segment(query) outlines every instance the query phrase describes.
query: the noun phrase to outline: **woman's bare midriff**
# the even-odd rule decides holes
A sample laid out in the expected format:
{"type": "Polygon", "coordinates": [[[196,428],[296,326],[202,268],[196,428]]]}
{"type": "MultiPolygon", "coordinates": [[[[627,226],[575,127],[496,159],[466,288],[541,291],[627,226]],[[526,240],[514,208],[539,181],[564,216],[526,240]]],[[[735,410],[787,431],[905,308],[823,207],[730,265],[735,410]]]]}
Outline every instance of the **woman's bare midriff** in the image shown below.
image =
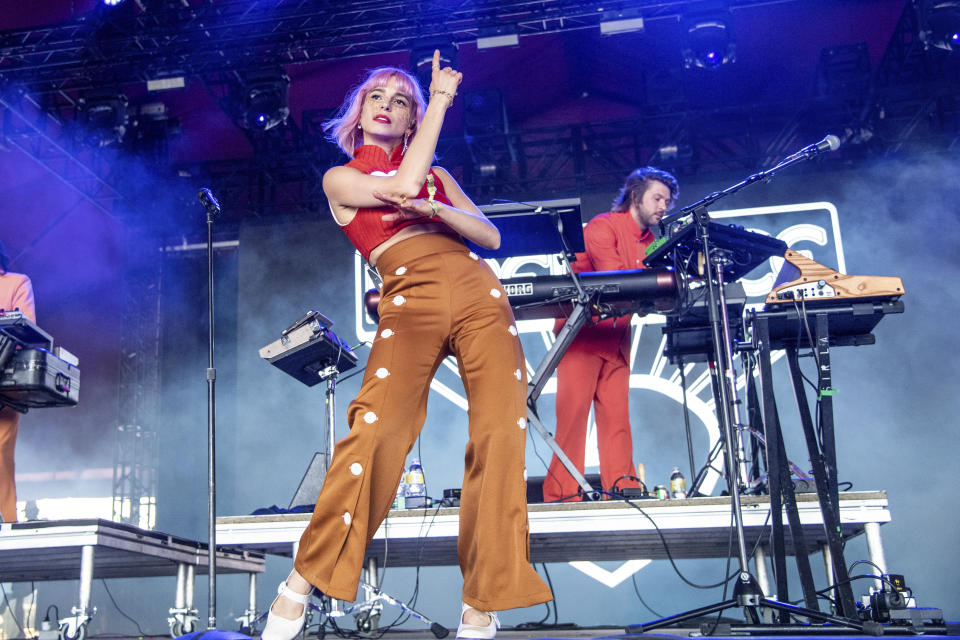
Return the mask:
{"type": "Polygon", "coordinates": [[[404,227],[393,236],[376,247],[371,251],[369,262],[373,267],[376,267],[377,261],[384,251],[401,241],[414,236],[429,233],[450,233],[450,229],[447,225],[437,222],[428,222],[430,223],[418,224],[404,227]]]}

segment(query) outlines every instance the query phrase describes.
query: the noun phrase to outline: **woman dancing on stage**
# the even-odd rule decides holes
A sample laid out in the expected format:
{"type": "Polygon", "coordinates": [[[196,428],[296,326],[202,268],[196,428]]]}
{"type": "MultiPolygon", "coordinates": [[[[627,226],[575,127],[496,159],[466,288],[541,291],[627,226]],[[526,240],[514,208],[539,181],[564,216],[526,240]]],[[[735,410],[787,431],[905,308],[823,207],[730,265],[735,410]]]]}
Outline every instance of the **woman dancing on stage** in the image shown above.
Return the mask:
{"type": "Polygon", "coordinates": [[[551,592],[529,564],[524,456],[527,388],[524,360],[511,308],[497,278],[487,264],[466,247],[463,237],[487,248],[498,248],[501,235],[444,169],[431,166],[441,126],[463,75],[448,67],[440,69],[438,51],[434,53],[428,103],[414,77],[396,68],[376,68],[347,98],[337,118],[327,123],[332,137],[353,160],[326,173],[322,183],[334,217],[355,247],[383,277],[377,334],[372,345],[361,390],[348,409],[349,436],[338,443],[311,521],[302,537],[290,576],[280,587],[261,637],[265,640],[291,640],[302,628],[311,585],[333,598],[354,601],[366,548],[390,509],[406,458],[423,426],[430,383],[441,361],[452,353],[457,359],[468,402],[469,433],[459,518],[458,557],[464,581],[458,638],[494,638],[499,624],[495,611],[529,606],[552,600],[551,592]]]}

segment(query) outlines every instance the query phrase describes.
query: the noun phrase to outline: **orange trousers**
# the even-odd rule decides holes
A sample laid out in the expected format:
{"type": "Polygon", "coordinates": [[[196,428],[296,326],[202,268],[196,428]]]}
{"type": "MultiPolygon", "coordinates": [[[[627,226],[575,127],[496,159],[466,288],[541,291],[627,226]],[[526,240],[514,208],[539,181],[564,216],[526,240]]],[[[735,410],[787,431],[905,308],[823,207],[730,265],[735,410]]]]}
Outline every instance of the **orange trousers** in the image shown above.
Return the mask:
{"type": "Polygon", "coordinates": [[[0,514],[5,522],[16,522],[17,518],[15,476],[14,453],[20,414],[9,407],[1,407],[0,412],[0,514]]]}
{"type": "MultiPolygon", "coordinates": [[[[637,481],[620,477],[636,475],[632,455],[633,447],[628,405],[630,368],[620,351],[609,355],[580,348],[575,342],[559,362],[556,404],[557,426],[555,436],[556,442],[580,472],[584,472],[586,439],[591,403],[594,407],[602,488],[609,491],[616,483],[619,488],[638,487],[637,481]]],[[[555,455],[543,484],[544,501],[579,500],[577,483],[555,455]]]]}
{"type": "Polygon", "coordinates": [[[526,428],[526,380],[524,358],[507,298],[492,270],[456,237],[432,233],[411,237],[386,250],[376,265],[383,279],[377,335],[372,345],[361,390],[346,412],[351,433],[338,443],[311,520],[300,541],[294,567],[307,580],[330,597],[354,601],[366,548],[390,509],[407,457],[424,423],[430,382],[444,357],[456,355],[468,402],[469,438],[466,450],[459,519],[458,557],[464,581],[463,601],[479,610],[492,611],[530,606],[552,600],[552,593],[530,565],[524,457],[526,428]]]}

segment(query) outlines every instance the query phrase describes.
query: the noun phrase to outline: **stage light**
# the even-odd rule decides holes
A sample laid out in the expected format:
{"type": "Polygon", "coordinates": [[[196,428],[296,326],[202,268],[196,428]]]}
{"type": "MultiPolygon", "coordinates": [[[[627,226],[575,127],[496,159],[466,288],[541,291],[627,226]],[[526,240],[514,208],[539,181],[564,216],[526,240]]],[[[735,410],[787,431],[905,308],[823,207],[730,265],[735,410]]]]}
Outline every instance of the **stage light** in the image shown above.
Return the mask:
{"type": "Polygon", "coordinates": [[[685,21],[683,29],[684,33],[684,39],[682,52],[685,68],[715,69],[721,66],[735,61],[736,48],[728,15],[721,14],[716,16],[707,16],[692,18],[685,21]]]}
{"type": "Polygon", "coordinates": [[[160,91],[184,88],[186,85],[185,77],[181,76],[171,76],[173,77],[151,79],[147,81],[147,91],[160,91]]]}
{"type": "Polygon", "coordinates": [[[922,0],[919,5],[920,37],[927,46],[931,46],[948,51],[960,51],[960,0],[922,0]]]}
{"type": "Polygon", "coordinates": [[[169,139],[181,132],[179,120],[171,116],[165,104],[161,102],[155,101],[142,104],[133,110],[134,117],[131,123],[131,132],[127,137],[130,148],[146,157],[160,161],[165,160],[167,156],[169,139]]]}
{"type": "Polygon", "coordinates": [[[107,6],[115,6],[120,4],[125,1],[123,0],[103,0],[104,4],[107,6]]]}
{"type": "Polygon", "coordinates": [[[658,147],[651,161],[666,166],[675,166],[693,159],[693,151],[690,145],[682,142],[674,141],[670,141],[662,144],[658,147]]]}
{"type": "Polygon", "coordinates": [[[644,21],[638,9],[627,9],[620,11],[614,11],[604,12],[601,19],[600,26],[601,34],[605,35],[609,35],[632,32],[642,32],[644,28],[644,21]]]}
{"type": "Polygon", "coordinates": [[[289,115],[289,77],[279,70],[249,72],[246,76],[242,89],[242,104],[239,122],[241,127],[255,131],[265,131],[285,123],[289,115]]]}
{"type": "Polygon", "coordinates": [[[125,134],[129,118],[127,109],[128,105],[127,97],[119,91],[104,90],[88,93],[78,99],[77,107],[78,139],[84,143],[96,147],[104,147],[121,141],[125,134]]]}
{"type": "Polygon", "coordinates": [[[821,50],[816,71],[817,95],[823,97],[857,98],[865,94],[868,90],[872,77],[869,50],[866,43],[856,43],[831,46],[821,50]]]}
{"type": "Polygon", "coordinates": [[[498,167],[496,163],[492,162],[485,162],[476,166],[477,171],[482,179],[488,179],[495,178],[498,172],[498,167]]]}
{"type": "Polygon", "coordinates": [[[679,151],[679,146],[674,143],[668,143],[660,146],[656,152],[658,157],[662,160],[667,161],[672,160],[677,158],[679,151]]]}
{"type": "Polygon", "coordinates": [[[510,46],[517,46],[519,43],[519,35],[516,27],[512,25],[483,28],[480,29],[476,44],[478,50],[510,46]]]}

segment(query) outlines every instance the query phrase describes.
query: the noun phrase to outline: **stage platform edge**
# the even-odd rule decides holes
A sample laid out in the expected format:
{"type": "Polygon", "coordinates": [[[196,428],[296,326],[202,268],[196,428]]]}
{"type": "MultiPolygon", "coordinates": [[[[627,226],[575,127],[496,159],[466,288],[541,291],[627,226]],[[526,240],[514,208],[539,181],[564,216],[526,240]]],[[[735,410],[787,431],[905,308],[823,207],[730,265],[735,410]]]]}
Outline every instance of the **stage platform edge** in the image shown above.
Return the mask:
{"type": "MultiPolygon", "coordinates": [[[[732,523],[729,497],[703,497],[678,500],[634,500],[646,515],[622,501],[529,505],[531,562],[556,562],[643,559],[662,559],[667,557],[654,522],[669,544],[673,558],[703,558],[726,557],[729,549],[729,533],[732,523]]],[[[457,508],[435,508],[391,511],[371,542],[367,557],[392,566],[457,565],[456,546],[459,520],[457,508]]],[[[312,514],[292,514],[218,517],[216,522],[217,539],[226,545],[273,555],[290,556],[312,514]]],[[[882,490],[840,493],[841,524],[844,538],[852,538],[891,520],[886,493],[882,490]]],[[[797,498],[799,513],[808,548],[815,549],[827,541],[816,494],[799,494],[797,498]]],[[[742,496],[746,543],[752,547],[769,523],[769,498],[765,496],[742,496]]],[[[790,533],[787,528],[787,547],[792,548],[790,533]]]]}

